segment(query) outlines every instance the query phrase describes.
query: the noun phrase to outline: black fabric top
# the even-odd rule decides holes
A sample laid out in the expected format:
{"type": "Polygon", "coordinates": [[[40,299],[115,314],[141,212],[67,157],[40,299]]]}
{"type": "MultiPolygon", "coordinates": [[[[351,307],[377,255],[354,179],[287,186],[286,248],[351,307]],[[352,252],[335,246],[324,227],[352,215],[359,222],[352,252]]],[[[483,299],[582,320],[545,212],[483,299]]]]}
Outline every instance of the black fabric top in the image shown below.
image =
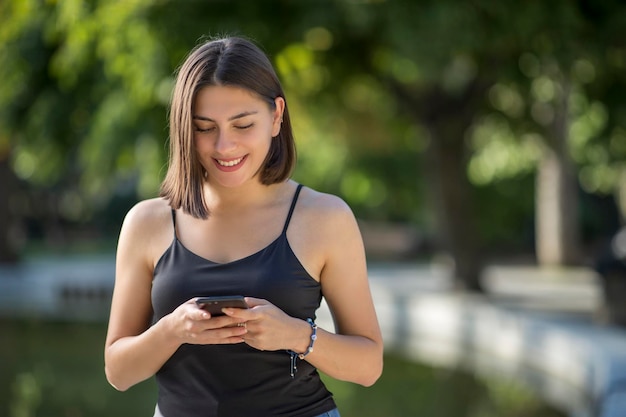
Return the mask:
{"type": "MultiPolygon", "coordinates": [[[[156,374],[158,389],[158,406],[164,417],[312,417],[336,408],[331,394],[325,387],[314,367],[305,361],[298,360],[297,371],[291,378],[291,357],[286,351],[259,351],[243,343],[231,345],[182,345],[156,374]]],[[[153,323],[168,314],[185,301],[196,296],[242,295],[266,299],[291,316],[303,319],[314,318],[322,297],[320,284],[308,274],[291,249],[286,233],[301,188],[300,184],[295,194],[282,232],[279,237],[262,250],[242,259],[227,263],[216,263],[199,256],[185,248],[176,236],[155,267],[152,292],[153,323]]]]}

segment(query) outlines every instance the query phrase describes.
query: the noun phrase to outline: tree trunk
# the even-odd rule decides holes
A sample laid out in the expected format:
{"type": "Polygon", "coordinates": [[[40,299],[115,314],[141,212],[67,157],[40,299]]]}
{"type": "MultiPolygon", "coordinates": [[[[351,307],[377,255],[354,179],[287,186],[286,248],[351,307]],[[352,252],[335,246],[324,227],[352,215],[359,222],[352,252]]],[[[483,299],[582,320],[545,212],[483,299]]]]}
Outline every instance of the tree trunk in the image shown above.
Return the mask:
{"type": "Polygon", "coordinates": [[[13,263],[17,261],[17,253],[12,243],[11,234],[12,223],[11,218],[10,202],[15,181],[14,175],[10,167],[8,155],[0,155],[0,244],[0,263],[13,263]]]}
{"type": "Polygon", "coordinates": [[[426,158],[427,169],[425,174],[428,178],[438,230],[438,237],[443,250],[448,251],[454,261],[453,277],[455,286],[459,289],[482,292],[483,288],[480,281],[483,264],[482,253],[482,241],[476,227],[476,216],[473,210],[472,191],[467,175],[467,150],[465,144],[466,132],[472,124],[473,119],[491,83],[476,78],[462,92],[455,94],[446,91],[439,85],[424,91],[412,91],[405,86],[392,80],[385,80],[397,101],[419,126],[426,127],[430,135],[430,142],[426,158]]]}
{"type": "Polygon", "coordinates": [[[569,153],[568,140],[569,123],[568,112],[569,89],[567,83],[563,83],[563,96],[556,105],[555,117],[550,130],[552,135],[547,141],[547,146],[542,160],[539,165],[536,184],[536,254],[539,265],[545,266],[568,265],[579,263],[580,247],[580,234],[578,228],[578,190],[575,170],[569,153]]]}
{"type": "Polygon", "coordinates": [[[454,261],[454,284],[456,288],[471,291],[484,291],[480,282],[482,266],[480,237],[476,232],[475,215],[473,208],[470,185],[466,173],[466,158],[464,142],[465,128],[462,124],[455,123],[451,119],[438,125],[429,125],[431,141],[427,156],[428,171],[430,175],[429,182],[432,186],[433,205],[438,225],[442,247],[449,252],[454,261]]]}

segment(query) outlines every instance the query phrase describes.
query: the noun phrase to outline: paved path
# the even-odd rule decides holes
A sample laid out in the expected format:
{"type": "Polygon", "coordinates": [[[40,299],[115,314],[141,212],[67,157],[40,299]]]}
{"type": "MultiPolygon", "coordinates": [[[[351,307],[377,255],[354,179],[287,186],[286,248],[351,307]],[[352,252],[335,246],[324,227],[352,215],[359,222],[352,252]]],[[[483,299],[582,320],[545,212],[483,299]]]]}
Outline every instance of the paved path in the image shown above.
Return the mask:
{"type": "MultiPolygon", "coordinates": [[[[466,367],[480,374],[494,374],[524,380],[537,389],[546,400],[567,411],[571,417],[609,417],[626,416],[626,330],[597,325],[593,316],[602,299],[597,276],[587,269],[565,269],[543,270],[521,266],[493,266],[484,271],[485,295],[471,295],[453,292],[449,272],[444,267],[419,264],[377,264],[369,267],[371,286],[387,349],[394,350],[421,361],[448,367],[466,367]]],[[[114,265],[112,256],[57,259],[49,258],[25,263],[18,268],[0,267],[0,315],[34,315],[77,320],[106,320],[113,285],[114,265]]],[[[327,308],[320,309],[318,321],[324,327],[333,327],[327,308]]]]}
{"type": "Polygon", "coordinates": [[[549,402],[575,417],[626,417],[626,330],[596,324],[594,318],[602,299],[598,277],[591,271],[583,268],[542,270],[533,267],[511,266],[493,266],[486,269],[483,279],[487,295],[473,295],[454,293],[449,273],[442,267],[407,265],[373,265],[369,271],[377,310],[385,336],[386,347],[400,351],[419,360],[448,367],[466,367],[480,374],[494,374],[524,380],[549,402]]]}

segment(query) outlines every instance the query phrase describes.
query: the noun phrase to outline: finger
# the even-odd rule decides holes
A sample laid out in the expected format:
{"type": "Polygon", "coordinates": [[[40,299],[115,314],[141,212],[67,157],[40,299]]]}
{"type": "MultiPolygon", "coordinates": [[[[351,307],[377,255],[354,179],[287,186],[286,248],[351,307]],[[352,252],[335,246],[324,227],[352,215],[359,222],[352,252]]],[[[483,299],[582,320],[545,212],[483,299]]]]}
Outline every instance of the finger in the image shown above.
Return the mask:
{"type": "Polygon", "coordinates": [[[205,329],[210,330],[224,328],[237,327],[240,323],[242,328],[243,325],[247,320],[241,318],[233,317],[226,315],[221,315],[219,316],[214,316],[209,320],[205,322],[205,329]]]}
{"type": "Polygon", "coordinates": [[[254,313],[250,309],[230,308],[223,308],[222,310],[227,317],[238,319],[234,323],[245,322],[254,319],[254,313]]]}
{"type": "Polygon", "coordinates": [[[192,312],[188,312],[188,317],[189,317],[194,320],[206,320],[212,318],[211,314],[207,311],[198,306],[194,305],[192,312]]]}
{"type": "Polygon", "coordinates": [[[236,327],[228,327],[216,329],[206,330],[200,334],[195,343],[224,344],[241,343],[245,341],[244,338],[247,333],[247,329],[244,327],[234,326],[236,327]]]}
{"type": "Polygon", "coordinates": [[[268,300],[251,297],[245,297],[246,304],[251,308],[262,305],[266,305],[271,304],[267,301],[268,300]]]}
{"type": "Polygon", "coordinates": [[[227,337],[218,339],[212,338],[193,338],[187,343],[198,345],[210,345],[237,344],[246,342],[243,337],[239,336],[231,336],[227,337]]]}

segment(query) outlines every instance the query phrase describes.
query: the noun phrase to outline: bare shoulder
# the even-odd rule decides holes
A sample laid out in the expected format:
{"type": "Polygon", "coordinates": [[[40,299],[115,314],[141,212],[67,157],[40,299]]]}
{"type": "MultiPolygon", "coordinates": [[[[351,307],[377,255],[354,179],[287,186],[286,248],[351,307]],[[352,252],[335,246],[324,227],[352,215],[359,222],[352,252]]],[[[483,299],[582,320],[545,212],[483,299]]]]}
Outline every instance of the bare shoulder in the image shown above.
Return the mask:
{"type": "Polygon", "coordinates": [[[350,207],[343,199],[338,196],[321,192],[308,188],[303,188],[293,218],[293,226],[288,229],[288,238],[296,255],[312,277],[320,281],[325,281],[327,288],[330,282],[334,281],[333,277],[345,275],[343,268],[348,268],[353,272],[363,268],[364,263],[364,251],[362,239],[356,219],[350,207]]]}
{"type": "Polygon", "coordinates": [[[354,233],[358,226],[354,215],[348,204],[341,198],[335,195],[321,192],[305,187],[298,202],[299,216],[304,220],[309,235],[317,235],[318,237],[329,236],[334,236],[339,233],[354,233]]]}
{"type": "Polygon", "coordinates": [[[330,220],[337,218],[353,217],[352,210],[344,200],[336,195],[320,192],[310,188],[304,187],[300,198],[298,202],[304,212],[310,215],[323,217],[330,216],[330,220]]]}
{"type": "Polygon", "coordinates": [[[171,209],[167,201],[161,198],[154,198],[152,199],[144,200],[137,203],[129,210],[123,223],[133,228],[137,227],[141,228],[158,226],[164,224],[164,222],[171,221],[171,209]]]}
{"type": "Polygon", "coordinates": [[[170,206],[167,201],[161,198],[155,198],[139,202],[132,207],[128,212],[124,220],[120,234],[119,247],[129,253],[140,251],[148,263],[154,263],[171,242],[174,231],[170,206]]]}

